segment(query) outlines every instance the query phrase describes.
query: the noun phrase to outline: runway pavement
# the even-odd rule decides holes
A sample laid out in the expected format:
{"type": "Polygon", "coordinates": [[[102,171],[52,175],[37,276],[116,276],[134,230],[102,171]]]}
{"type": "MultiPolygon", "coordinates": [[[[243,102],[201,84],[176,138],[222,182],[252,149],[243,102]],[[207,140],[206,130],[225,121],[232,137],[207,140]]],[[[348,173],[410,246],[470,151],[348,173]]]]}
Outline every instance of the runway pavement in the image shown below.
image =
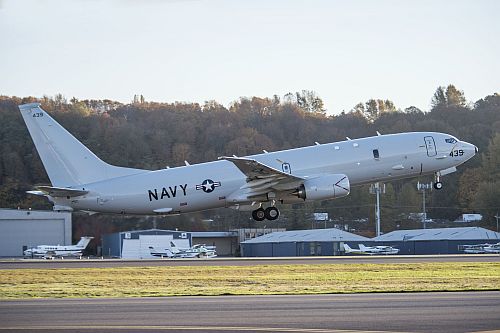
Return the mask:
{"type": "Polygon", "coordinates": [[[441,332],[475,332],[500,330],[500,292],[463,292],[445,293],[434,293],[319,295],[285,296],[239,296],[106,299],[41,299],[10,301],[0,301],[0,331],[51,332],[143,332],[185,331],[200,332],[206,331],[221,332],[253,331],[258,332],[441,332]]]}
{"type": "Polygon", "coordinates": [[[229,266],[266,265],[314,264],[337,264],[360,263],[409,263],[432,262],[500,262],[500,255],[496,254],[463,254],[461,255],[419,255],[377,256],[351,256],[319,257],[257,258],[224,258],[202,259],[157,259],[135,260],[107,259],[56,259],[52,260],[36,259],[22,259],[0,260],[0,269],[39,268],[74,268],[97,267],[141,267],[164,266],[229,266]]]}

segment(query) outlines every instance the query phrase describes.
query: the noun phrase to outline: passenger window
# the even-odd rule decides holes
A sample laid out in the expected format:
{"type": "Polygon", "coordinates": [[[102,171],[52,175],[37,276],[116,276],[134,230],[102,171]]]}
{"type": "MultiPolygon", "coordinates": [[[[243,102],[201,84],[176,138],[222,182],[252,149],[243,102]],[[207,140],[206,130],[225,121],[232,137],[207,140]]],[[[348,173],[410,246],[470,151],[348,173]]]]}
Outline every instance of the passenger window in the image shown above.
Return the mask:
{"type": "Polygon", "coordinates": [[[373,151],[373,155],[375,159],[379,159],[379,153],[378,149],[374,149],[373,151]]]}

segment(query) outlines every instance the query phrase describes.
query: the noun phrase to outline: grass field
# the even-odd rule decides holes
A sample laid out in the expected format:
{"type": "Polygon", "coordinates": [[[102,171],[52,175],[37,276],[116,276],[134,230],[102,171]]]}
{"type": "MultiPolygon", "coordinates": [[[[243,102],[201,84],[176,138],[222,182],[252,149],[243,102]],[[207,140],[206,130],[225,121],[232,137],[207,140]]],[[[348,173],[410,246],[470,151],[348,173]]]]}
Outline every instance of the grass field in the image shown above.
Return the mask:
{"type": "Polygon", "coordinates": [[[227,266],[147,267],[111,268],[41,269],[32,269],[0,270],[0,299],[43,297],[130,297],[192,295],[239,295],[339,293],[382,292],[451,291],[484,290],[500,290],[500,263],[449,263],[376,264],[294,265],[227,266]]]}

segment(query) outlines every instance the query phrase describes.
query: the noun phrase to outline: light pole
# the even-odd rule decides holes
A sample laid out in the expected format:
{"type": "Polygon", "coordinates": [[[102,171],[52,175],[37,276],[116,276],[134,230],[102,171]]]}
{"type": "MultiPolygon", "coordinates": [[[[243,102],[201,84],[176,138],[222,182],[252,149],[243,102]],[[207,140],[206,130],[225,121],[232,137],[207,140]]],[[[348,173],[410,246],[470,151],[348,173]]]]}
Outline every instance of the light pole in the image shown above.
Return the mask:
{"type": "Polygon", "coordinates": [[[378,182],[371,185],[370,188],[369,192],[376,195],[376,205],[375,209],[376,227],[376,237],[380,236],[380,193],[385,193],[385,184],[381,184],[378,182]]]}
{"type": "Polygon", "coordinates": [[[494,217],[496,218],[496,230],[498,233],[499,229],[499,221],[500,215],[499,217],[498,211],[494,217]]]}
{"type": "Polygon", "coordinates": [[[428,183],[426,184],[418,182],[417,185],[417,190],[422,191],[423,196],[422,205],[422,219],[423,229],[426,229],[426,190],[432,190],[433,185],[432,183],[428,183]]]}

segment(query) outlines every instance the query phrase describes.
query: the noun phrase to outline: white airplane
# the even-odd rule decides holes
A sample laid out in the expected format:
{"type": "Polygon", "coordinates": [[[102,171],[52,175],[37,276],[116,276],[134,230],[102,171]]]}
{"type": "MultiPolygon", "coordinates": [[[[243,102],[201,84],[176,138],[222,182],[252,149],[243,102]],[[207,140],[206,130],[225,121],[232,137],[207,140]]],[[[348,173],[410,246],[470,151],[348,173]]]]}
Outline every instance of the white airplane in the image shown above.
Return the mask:
{"type": "Polygon", "coordinates": [[[215,246],[207,246],[204,244],[197,244],[189,248],[177,248],[173,242],[170,243],[171,246],[170,249],[167,248],[162,251],[158,250],[151,246],[149,247],[151,255],[160,257],[177,258],[213,258],[217,256],[216,253],[215,246]]]}
{"type": "Polygon", "coordinates": [[[484,248],[485,245],[486,247],[486,244],[477,244],[473,245],[464,245],[460,248],[462,248],[464,253],[473,254],[480,254],[485,253],[484,248]]]}
{"type": "Polygon", "coordinates": [[[75,256],[81,256],[83,251],[94,237],[81,237],[80,241],[75,245],[70,245],[66,246],[62,245],[39,245],[35,247],[30,248],[24,251],[24,257],[39,257],[50,258],[54,257],[75,256]]]}
{"type": "Polygon", "coordinates": [[[165,258],[163,257],[170,258],[174,258],[175,256],[173,252],[168,248],[162,249],[164,250],[159,250],[153,247],[154,246],[149,246],[150,253],[151,255],[156,257],[160,257],[165,258]]]}
{"type": "Polygon", "coordinates": [[[386,255],[399,253],[399,249],[389,246],[378,246],[368,247],[362,244],[359,244],[359,249],[355,249],[351,248],[348,244],[344,243],[344,248],[346,253],[359,254],[367,254],[371,255],[382,254],[386,255]]]}
{"type": "Polygon", "coordinates": [[[185,213],[223,207],[252,211],[253,218],[258,221],[278,219],[279,213],[276,203],[292,203],[339,198],[349,194],[351,186],[431,174],[435,175],[435,189],[443,187],[439,177],[456,171],[456,167],[474,156],[478,151],[477,147],[447,134],[432,132],[418,132],[384,135],[324,144],[241,157],[222,157],[217,161],[152,171],[114,166],[106,163],[100,159],[60,125],[35,102],[18,106],[53,186],[38,186],[36,190],[27,193],[45,196],[54,204],[54,210],[78,211],[150,215],[157,214],[165,215],[185,213]]]}
{"type": "Polygon", "coordinates": [[[486,253],[500,253],[500,241],[499,243],[493,244],[489,244],[483,248],[486,253]]]}
{"type": "Polygon", "coordinates": [[[500,253],[500,241],[499,243],[493,244],[486,243],[482,244],[468,245],[464,245],[462,246],[464,253],[474,254],[493,253],[500,253]]]}

